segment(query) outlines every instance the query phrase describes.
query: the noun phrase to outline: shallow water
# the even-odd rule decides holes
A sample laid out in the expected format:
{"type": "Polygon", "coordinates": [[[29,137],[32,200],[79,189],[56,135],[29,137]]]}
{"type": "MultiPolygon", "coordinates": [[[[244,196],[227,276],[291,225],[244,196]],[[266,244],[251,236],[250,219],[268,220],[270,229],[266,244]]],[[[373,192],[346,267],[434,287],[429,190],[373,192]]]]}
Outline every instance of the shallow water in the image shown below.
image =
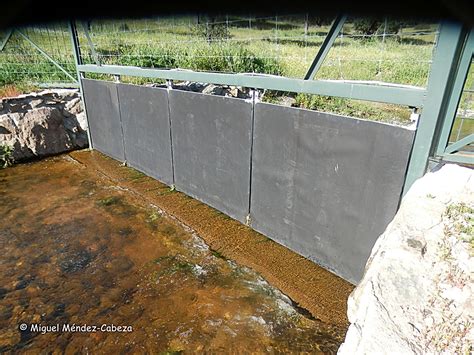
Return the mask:
{"type": "Polygon", "coordinates": [[[305,351],[335,353],[343,335],[297,309],[289,299],[250,269],[238,265],[209,249],[203,241],[190,230],[133,194],[66,156],[62,156],[0,170],[0,250],[0,352],[8,351],[73,353],[78,352],[108,353],[117,352],[155,353],[166,352],[226,352],[239,353],[305,351]],[[96,331],[66,330],[64,324],[97,326],[96,331]],[[112,332],[113,326],[126,326],[127,332],[112,332]],[[36,331],[55,325],[60,329],[49,328],[46,332],[36,331]],[[27,324],[25,332],[19,329],[21,323],[27,324]],[[32,323],[45,328],[32,329],[32,323]]]}

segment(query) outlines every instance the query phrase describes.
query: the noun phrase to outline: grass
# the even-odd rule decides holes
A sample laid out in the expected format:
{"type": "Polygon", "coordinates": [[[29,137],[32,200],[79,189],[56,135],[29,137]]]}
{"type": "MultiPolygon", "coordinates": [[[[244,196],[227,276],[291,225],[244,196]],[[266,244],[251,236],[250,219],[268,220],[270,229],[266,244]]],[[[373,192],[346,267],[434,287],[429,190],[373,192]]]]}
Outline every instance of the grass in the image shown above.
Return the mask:
{"type": "Polygon", "coordinates": [[[102,199],[98,200],[98,205],[101,206],[106,207],[114,205],[120,202],[121,198],[116,196],[112,196],[102,199]]]}
{"type": "Polygon", "coordinates": [[[283,73],[282,65],[275,58],[267,58],[259,55],[247,48],[241,45],[234,45],[224,42],[212,45],[208,45],[204,42],[199,45],[185,46],[181,46],[173,44],[158,44],[155,46],[146,46],[142,47],[128,43],[121,39],[104,47],[100,46],[96,49],[103,59],[104,64],[116,64],[152,68],[181,68],[202,71],[235,72],[254,72],[278,75],[283,73]]]}
{"type": "MultiPolygon", "coordinates": [[[[192,18],[177,18],[174,25],[164,19],[157,21],[126,21],[128,30],[120,30],[120,21],[100,21],[91,27],[96,48],[104,63],[169,68],[177,68],[231,72],[254,72],[272,74],[279,74],[289,77],[302,78],[306,72],[322,42],[330,26],[311,26],[305,37],[303,18],[279,21],[277,30],[275,21],[271,20],[260,21],[258,26],[250,28],[237,24],[229,27],[228,37],[209,42],[195,32],[192,18]]],[[[426,84],[434,39],[436,26],[431,24],[426,24],[420,28],[406,28],[409,32],[418,31],[429,31],[428,35],[408,36],[401,39],[390,37],[382,43],[379,38],[363,39],[356,37],[337,40],[317,77],[328,79],[375,80],[422,86],[426,84]]],[[[93,63],[93,57],[86,44],[86,39],[81,37],[81,41],[84,45],[84,57],[87,62],[93,63]]],[[[343,30],[349,34],[354,34],[353,26],[349,23],[343,30]]]]}
{"type": "Polygon", "coordinates": [[[452,204],[448,206],[445,212],[446,217],[452,222],[451,230],[449,234],[454,233],[460,239],[465,242],[469,244],[471,256],[474,256],[474,206],[463,203],[456,204],[452,204]]]}
{"type": "Polygon", "coordinates": [[[341,98],[315,95],[301,94],[296,95],[296,106],[304,108],[350,116],[384,122],[408,124],[410,123],[410,110],[401,106],[353,100],[341,98]]]}
{"type": "Polygon", "coordinates": [[[146,174],[142,173],[142,172],[132,168],[128,167],[125,167],[129,170],[129,174],[128,176],[130,180],[138,180],[143,178],[146,177],[146,174]]]}
{"type": "Polygon", "coordinates": [[[464,119],[461,127],[461,121],[463,121],[459,118],[456,118],[454,122],[453,127],[450,138],[449,137],[449,142],[456,142],[456,141],[463,138],[473,133],[474,131],[474,120],[473,118],[469,119],[464,119]],[[458,132],[459,134],[459,139],[458,138],[458,132]]]}

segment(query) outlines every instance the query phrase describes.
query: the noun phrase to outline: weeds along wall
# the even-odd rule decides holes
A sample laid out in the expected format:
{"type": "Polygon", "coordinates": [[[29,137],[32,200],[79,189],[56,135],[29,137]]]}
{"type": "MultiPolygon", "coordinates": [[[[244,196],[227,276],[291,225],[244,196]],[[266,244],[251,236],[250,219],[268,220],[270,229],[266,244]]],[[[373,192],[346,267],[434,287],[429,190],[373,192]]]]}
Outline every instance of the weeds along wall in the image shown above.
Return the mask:
{"type": "Polygon", "coordinates": [[[365,264],[375,241],[396,213],[414,137],[414,130],[382,123],[247,100],[171,89],[147,87],[84,79],[83,86],[92,143],[94,148],[147,174],[209,205],[319,264],[351,282],[357,283],[362,276],[365,264]]]}

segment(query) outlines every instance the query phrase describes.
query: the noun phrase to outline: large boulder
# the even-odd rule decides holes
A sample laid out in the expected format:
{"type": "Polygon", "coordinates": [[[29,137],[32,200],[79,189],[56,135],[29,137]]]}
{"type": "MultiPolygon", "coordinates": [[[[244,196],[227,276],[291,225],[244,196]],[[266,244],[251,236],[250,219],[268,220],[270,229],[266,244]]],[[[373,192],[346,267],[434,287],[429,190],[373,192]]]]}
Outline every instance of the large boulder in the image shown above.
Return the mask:
{"type": "Polygon", "coordinates": [[[38,93],[34,93],[11,98],[5,98],[0,101],[0,145],[6,145],[13,148],[13,159],[21,160],[52,155],[71,150],[84,148],[88,146],[87,133],[87,126],[78,91],[74,90],[48,90],[38,93]]]}
{"type": "Polygon", "coordinates": [[[474,341],[474,253],[473,249],[474,231],[474,171],[450,163],[435,172],[429,173],[415,183],[405,197],[396,216],[376,243],[366,266],[365,275],[348,300],[348,317],[351,324],[343,344],[337,354],[421,354],[430,353],[465,354],[472,353],[474,341]]]}

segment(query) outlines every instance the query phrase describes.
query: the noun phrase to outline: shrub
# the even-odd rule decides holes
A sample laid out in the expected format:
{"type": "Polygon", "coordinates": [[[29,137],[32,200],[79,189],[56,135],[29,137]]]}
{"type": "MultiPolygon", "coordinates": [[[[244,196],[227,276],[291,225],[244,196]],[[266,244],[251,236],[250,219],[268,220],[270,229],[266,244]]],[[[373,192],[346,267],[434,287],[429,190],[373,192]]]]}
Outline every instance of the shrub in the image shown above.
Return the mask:
{"type": "MultiPolygon", "coordinates": [[[[114,64],[152,68],[179,68],[203,71],[232,72],[254,72],[277,75],[281,75],[283,71],[281,64],[276,58],[267,58],[255,55],[252,51],[239,45],[213,44],[206,46],[199,45],[187,47],[181,47],[173,45],[162,45],[154,47],[147,47],[131,46],[121,43],[115,43],[116,50],[113,55],[108,55],[105,59],[106,64],[114,64]]],[[[107,48],[100,48],[101,53],[110,53],[107,48]]]]}
{"type": "Polygon", "coordinates": [[[362,18],[360,19],[356,19],[354,22],[354,29],[357,33],[369,36],[375,34],[380,26],[381,22],[375,19],[371,18],[362,18]]]}
{"type": "Polygon", "coordinates": [[[126,31],[130,31],[130,30],[129,26],[125,23],[122,23],[119,27],[119,31],[126,32],[126,31]]]}
{"type": "Polygon", "coordinates": [[[385,31],[386,34],[398,34],[404,23],[394,20],[387,20],[386,28],[384,23],[385,19],[365,18],[361,18],[354,20],[354,30],[358,33],[368,37],[375,34],[381,34],[385,31]]]}
{"type": "Polygon", "coordinates": [[[206,39],[210,43],[216,41],[221,41],[230,38],[230,33],[227,26],[223,24],[205,23],[200,23],[195,25],[192,29],[192,33],[197,36],[206,39]]]}

